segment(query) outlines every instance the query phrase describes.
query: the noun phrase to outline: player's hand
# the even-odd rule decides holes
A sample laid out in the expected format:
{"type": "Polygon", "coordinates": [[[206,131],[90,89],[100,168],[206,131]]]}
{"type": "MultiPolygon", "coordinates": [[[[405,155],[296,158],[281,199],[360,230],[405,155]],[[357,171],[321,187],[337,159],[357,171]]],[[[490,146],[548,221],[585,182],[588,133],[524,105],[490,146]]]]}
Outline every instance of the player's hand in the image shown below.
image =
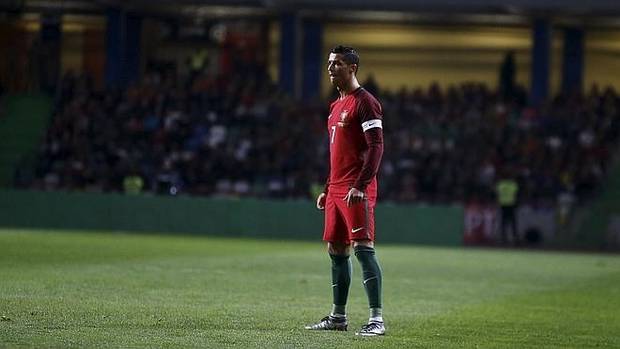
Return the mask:
{"type": "Polygon", "coordinates": [[[355,188],[351,188],[348,192],[344,199],[347,203],[348,208],[349,207],[358,203],[362,202],[365,196],[364,192],[361,191],[355,188]]]}
{"type": "Polygon", "coordinates": [[[326,209],[325,208],[326,194],[324,193],[320,193],[322,194],[319,194],[316,200],[316,205],[317,209],[322,210],[326,209]]]}

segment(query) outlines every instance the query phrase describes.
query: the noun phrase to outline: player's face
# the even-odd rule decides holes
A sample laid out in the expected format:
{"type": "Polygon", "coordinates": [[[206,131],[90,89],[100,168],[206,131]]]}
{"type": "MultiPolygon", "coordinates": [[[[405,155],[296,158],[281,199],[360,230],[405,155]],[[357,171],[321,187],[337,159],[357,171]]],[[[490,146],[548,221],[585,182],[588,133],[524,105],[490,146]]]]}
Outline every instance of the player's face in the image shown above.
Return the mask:
{"type": "Polygon", "coordinates": [[[343,59],[343,54],[330,53],[328,60],[328,66],[327,68],[330,80],[332,84],[338,87],[344,86],[346,82],[351,79],[355,71],[355,64],[347,64],[343,59]]]}

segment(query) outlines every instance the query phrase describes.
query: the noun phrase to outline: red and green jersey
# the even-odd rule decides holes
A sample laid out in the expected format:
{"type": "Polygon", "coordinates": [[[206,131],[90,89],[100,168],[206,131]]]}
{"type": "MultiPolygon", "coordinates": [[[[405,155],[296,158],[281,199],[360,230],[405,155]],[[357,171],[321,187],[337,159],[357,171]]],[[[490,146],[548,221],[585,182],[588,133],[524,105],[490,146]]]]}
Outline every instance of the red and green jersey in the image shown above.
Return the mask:
{"type": "Polygon", "coordinates": [[[329,134],[330,152],[330,174],[328,178],[327,190],[347,191],[351,187],[368,192],[367,195],[376,194],[377,186],[376,177],[383,151],[382,117],[382,108],[377,99],[364,89],[360,87],[352,93],[338,99],[331,104],[327,125],[329,134]]]}

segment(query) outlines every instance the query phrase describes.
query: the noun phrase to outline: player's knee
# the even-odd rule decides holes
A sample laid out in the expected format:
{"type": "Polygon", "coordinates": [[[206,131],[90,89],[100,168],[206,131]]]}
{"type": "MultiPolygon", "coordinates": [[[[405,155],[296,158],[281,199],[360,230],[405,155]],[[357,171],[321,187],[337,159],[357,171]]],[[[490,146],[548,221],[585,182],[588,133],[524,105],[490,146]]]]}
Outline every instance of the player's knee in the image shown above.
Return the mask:
{"type": "Polygon", "coordinates": [[[374,247],[373,245],[361,244],[356,244],[354,247],[354,252],[358,259],[362,258],[366,254],[373,255],[374,257],[375,252],[374,247]]]}
{"type": "Polygon", "coordinates": [[[329,242],[328,245],[328,253],[331,255],[349,255],[350,253],[350,245],[345,244],[343,243],[329,242]]]}
{"type": "Polygon", "coordinates": [[[374,249],[374,242],[370,240],[356,240],[358,241],[354,241],[353,246],[354,246],[354,250],[357,250],[358,248],[362,248],[362,247],[374,249]]]}

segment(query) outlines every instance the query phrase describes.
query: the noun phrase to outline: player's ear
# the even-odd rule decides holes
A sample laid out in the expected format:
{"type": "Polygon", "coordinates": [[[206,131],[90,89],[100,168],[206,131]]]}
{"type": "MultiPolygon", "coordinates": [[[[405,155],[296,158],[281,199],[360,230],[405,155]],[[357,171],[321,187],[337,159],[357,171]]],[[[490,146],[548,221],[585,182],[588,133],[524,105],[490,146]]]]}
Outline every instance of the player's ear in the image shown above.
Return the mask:
{"type": "Polygon", "coordinates": [[[356,74],[358,69],[358,65],[356,64],[350,64],[349,66],[351,73],[352,73],[356,74]]]}

